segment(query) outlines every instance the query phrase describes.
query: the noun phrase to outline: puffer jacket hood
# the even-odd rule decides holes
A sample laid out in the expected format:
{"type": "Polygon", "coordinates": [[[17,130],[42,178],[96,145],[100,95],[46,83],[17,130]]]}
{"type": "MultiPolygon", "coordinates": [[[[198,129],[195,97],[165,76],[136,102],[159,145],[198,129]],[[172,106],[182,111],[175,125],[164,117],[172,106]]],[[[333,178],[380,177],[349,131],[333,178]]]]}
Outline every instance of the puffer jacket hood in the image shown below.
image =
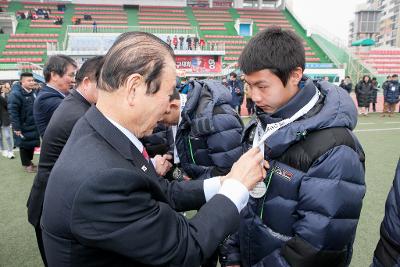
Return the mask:
{"type": "Polygon", "coordinates": [[[206,108],[204,108],[202,114],[195,114],[198,116],[207,116],[212,113],[214,106],[218,106],[224,104],[229,104],[231,100],[232,96],[227,88],[217,81],[211,80],[205,80],[203,81],[194,81],[190,82],[193,89],[189,92],[187,101],[185,107],[182,112],[182,116],[189,119],[194,113],[198,108],[201,99],[204,98],[209,101],[206,108]],[[207,89],[203,91],[203,87],[207,89]]]}
{"type": "Polygon", "coordinates": [[[194,81],[190,82],[193,89],[188,94],[187,101],[181,113],[181,121],[178,127],[176,141],[176,146],[182,167],[189,176],[194,179],[205,179],[213,176],[226,174],[230,169],[233,163],[239,158],[242,153],[241,136],[243,129],[241,121],[239,117],[229,104],[231,97],[229,90],[218,81],[208,80],[198,82],[194,81]]]}

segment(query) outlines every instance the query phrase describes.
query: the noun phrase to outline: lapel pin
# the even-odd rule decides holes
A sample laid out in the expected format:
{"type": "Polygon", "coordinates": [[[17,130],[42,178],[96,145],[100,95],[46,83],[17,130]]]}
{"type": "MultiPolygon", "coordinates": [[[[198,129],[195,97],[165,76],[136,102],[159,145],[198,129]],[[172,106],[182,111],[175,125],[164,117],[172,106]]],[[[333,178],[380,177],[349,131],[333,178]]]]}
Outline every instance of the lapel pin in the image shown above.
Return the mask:
{"type": "Polygon", "coordinates": [[[145,172],[147,171],[147,167],[144,165],[140,168],[145,172]]]}

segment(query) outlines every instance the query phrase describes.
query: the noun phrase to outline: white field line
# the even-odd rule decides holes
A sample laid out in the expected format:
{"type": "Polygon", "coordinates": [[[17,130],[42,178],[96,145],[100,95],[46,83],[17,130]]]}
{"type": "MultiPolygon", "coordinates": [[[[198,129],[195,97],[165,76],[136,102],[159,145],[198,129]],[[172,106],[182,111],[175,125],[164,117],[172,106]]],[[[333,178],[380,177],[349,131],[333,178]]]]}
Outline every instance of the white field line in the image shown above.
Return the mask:
{"type": "Polygon", "coordinates": [[[380,129],[365,129],[355,130],[352,132],[370,132],[381,131],[385,131],[400,130],[400,128],[382,128],[380,129]]]}

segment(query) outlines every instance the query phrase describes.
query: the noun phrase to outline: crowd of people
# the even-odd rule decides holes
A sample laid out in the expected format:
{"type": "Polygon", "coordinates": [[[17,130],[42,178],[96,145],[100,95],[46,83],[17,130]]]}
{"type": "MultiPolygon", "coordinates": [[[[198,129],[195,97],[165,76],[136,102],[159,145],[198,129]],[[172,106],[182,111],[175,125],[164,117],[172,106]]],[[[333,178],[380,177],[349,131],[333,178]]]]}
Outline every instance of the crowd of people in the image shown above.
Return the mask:
{"type": "MultiPolygon", "coordinates": [[[[16,12],[16,15],[17,19],[23,19],[34,20],[43,19],[50,20],[50,17],[51,11],[48,7],[48,9],[40,8],[36,8],[25,11],[20,11],[16,12]]],[[[59,16],[55,16],[53,20],[53,24],[58,25],[62,25],[63,23],[63,17],[59,16]]]]}
{"type": "MultiPolygon", "coordinates": [[[[177,83],[173,46],[150,33],[128,32],[120,35],[105,56],[90,58],[79,68],[73,59],[64,55],[50,56],[43,71],[46,84],[37,92],[32,73],[22,73],[20,79],[11,89],[3,87],[1,110],[6,106],[11,120],[4,123],[4,132],[12,130],[24,170],[36,173],[28,201],[28,220],[34,227],[44,266],[217,266],[217,260],[223,266],[350,266],[352,249],[365,191],[365,156],[361,145],[352,130],[356,127],[358,112],[349,94],[341,88],[323,80],[315,81],[304,76],[305,52],[302,40],[293,32],[272,27],[259,33],[248,42],[239,58],[239,66],[244,75],[230,73],[228,81],[186,79],[177,83]],[[244,98],[249,113],[254,115],[245,127],[239,114],[244,98]],[[42,141],[38,167],[32,163],[33,150],[42,141]],[[191,220],[180,213],[189,210],[199,210],[191,220]]],[[[396,214],[400,174],[399,166],[393,189],[388,198],[387,208],[372,266],[388,266],[399,261],[399,218],[396,214]]],[[[397,88],[393,78],[386,85],[387,110],[393,110],[390,100],[397,88]]],[[[368,104],[372,82],[365,78],[356,87],[356,93],[368,91],[368,104]]],[[[366,108],[365,96],[358,96],[359,106],[366,108]]],[[[343,86],[351,89],[349,78],[343,86]]]]}
{"type": "Polygon", "coordinates": [[[201,39],[197,36],[193,36],[187,35],[186,39],[183,35],[180,36],[174,35],[171,40],[171,36],[168,35],[165,41],[171,47],[175,50],[177,50],[179,46],[179,50],[184,50],[182,49],[189,50],[203,50],[206,44],[204,39],[201,39]]]}
{"type": "MultiPolygon", "coordinates": [[[[381,116],[384,117],[386,116],[391,117],[393,116],[397,104],[400,100],[400,85],[398,81],[398,74],[388,75],[385,82],[380,86],[377,81],[375,77],[372,78],[368,75],[364,75],[362,79],[355,85],[354,90],[359,111],[359,115],[368,116],[369,111],[378,112],[376,107],[378,100],[378,92],[381,88],[383,92],[383,108],[381,116]]],[[[353,89],[353,85],[349,76],[346,76],[344,80],[342,80],[339,86],[346,90],[350,94],[353,89]]],[[[400,113],[400,106],[398,111],[400,113]]]]}

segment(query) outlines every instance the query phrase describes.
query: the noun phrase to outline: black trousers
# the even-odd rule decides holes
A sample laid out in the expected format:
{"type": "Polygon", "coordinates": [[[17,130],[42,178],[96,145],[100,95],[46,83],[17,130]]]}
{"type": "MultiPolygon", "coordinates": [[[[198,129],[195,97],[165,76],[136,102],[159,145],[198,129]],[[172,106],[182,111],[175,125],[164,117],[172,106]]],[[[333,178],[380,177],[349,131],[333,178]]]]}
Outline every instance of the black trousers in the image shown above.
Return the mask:
{"type": "Polygon", "coordinates": [[[34,148],[28,149],[24,148],[20,148],[20,154],[21,162],[23,166],[30,166],[32,163],[32,161],[34,153],[34,148]]]}
{"type": "Polygon", "coordinates": [[[39,225],[35,227],[36,237],[38,246],[41,256],[43,262],[46,267],[48,266],[45,254],[43,242],[42,235],[42,231],[40,225],[39,225]]]}

